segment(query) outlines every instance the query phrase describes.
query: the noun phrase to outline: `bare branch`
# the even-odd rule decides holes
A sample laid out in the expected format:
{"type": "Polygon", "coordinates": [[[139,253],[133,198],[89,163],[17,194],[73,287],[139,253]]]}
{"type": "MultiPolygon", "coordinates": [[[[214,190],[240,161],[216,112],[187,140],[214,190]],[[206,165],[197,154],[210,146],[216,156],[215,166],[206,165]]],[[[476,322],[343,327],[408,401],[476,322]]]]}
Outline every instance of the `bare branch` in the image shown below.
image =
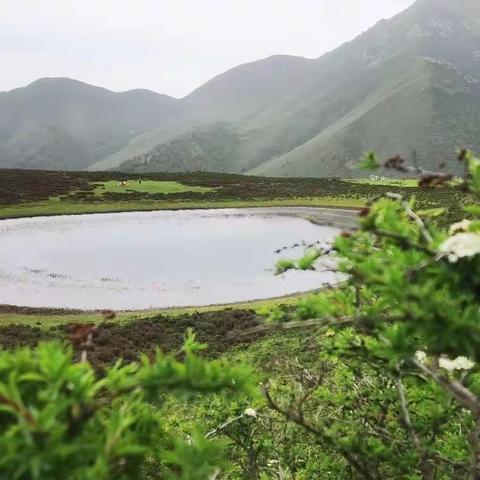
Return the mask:
{"type": "Polygon", "coordinates": [[[400,410],[402,422],[412,442],[417,450],[421,453],[422,448],[418,437],[412,423],[406,397],[405,389],[402,380],[400,369],[398,368],[399,372],[397,380],[397,388],[399,396],[401,410],[400,410]]]}
{"type": "Polygon", "coordinates": [[[329,326],[346,326],[354,324],[356,320],[354,317],[346,316],[332,319],[326,318],[303,320],[305,321],[294,321],[283,323],[279,322],[270,324],[263,324],[244,331],[240,336],[249,336],[253,334],[278,331],[306,328],[329,326]]]}

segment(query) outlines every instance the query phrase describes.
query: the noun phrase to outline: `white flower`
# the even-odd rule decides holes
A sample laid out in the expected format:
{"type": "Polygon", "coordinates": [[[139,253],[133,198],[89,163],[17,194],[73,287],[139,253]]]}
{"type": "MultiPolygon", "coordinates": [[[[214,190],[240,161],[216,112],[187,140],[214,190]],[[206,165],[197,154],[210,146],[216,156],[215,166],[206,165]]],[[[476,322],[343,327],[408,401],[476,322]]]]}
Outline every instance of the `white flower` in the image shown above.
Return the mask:
{"type": "Polygon", "coordinates": [[[440,247],[440,252],[448,255],[449,260],[454,264],[459,258],[472,257],[480,253],[480,235],[476,233],[458,233],[445,240],[440,247]]]}
{"type": "Polygon", "coordinates": [[[458,232],[468,232],[472,223],[470,220],[465,219],[462,221],[451,225],[449,231],[451,235],[452,235],[458,232]]]}
{"type": "Polygon", "coordinates": [[[474,362],[465,357],[461,356],[453,360],[452,360],[447,357],[441,357],[439,360],[439,366],[444,369],[450,372],[457,370],[469,370],[474,367],[474,362]]]}
{"type": "Polygon", "coordinates": [[[415,354],[415,356],[416,360],[423,364],[426,362],[427,356],[425,352],[423,351],[417,351],[415,354]]]}
{"type": "MultiPolygon", "coordinates": [[[[458,357],[454,360],[449,359],[447,356],[443,355],[439,359],[439,367],[444,369],[450,372],[457,370],[469,370],[474,367],[475,363],[463,356],[458,357]]],[[[425,364],[427,360],[427,354],[423,351],[418,351],[415,353],[415,357],[418,362],[425,364]]]]}
{"type": "Polygon", "coordinates": [[[248,408],[244,411],[244,415],[246,416],[253,417],[257,417],[257,411],[252,408],[248,408]]]}

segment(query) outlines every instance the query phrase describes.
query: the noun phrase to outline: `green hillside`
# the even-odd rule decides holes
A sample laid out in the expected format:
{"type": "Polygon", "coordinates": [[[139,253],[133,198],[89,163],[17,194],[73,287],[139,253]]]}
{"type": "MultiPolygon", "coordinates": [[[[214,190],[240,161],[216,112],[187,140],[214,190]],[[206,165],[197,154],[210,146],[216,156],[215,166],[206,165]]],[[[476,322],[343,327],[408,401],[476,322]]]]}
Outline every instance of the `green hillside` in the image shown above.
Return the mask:
{"type": "Polygon", "coordinates": [[[161,125],[166,116],[171,116],[176,106],[174,99],[145,90],[136,90],[122,93],[118,93],[65,78],[46,78],[34,82],[26,87],[0,93],[0,167],[59,169],[77,170],[86,168],[93,163],[126,146],[131,139],[144,132],[149,131],[161,125]]]}
{"type": "Polygon", "coordinates": [[[123,171],[145,172],[158,171],[172,172],[201,171],[229,172],[235,164],[239,142],[238,135],[234,132],[230,131],[227,125],[214,125],[195,129],[166,143],[161,144],[146,154],[135,156],[132,160],[125,162],[122,166],[123,171]]]}
{"type": "MultiPolygon", "coordinates": [[[[275,57],[234,69],[207,84],[184,100],[187,107],[200,106],[208,123],[209,119],[230,121],[230,130],[237,133],[238,143],[231,146],[234,151],[227,164],[229,171],[282,176],[353,176],[352,166],[365,151],[372,149],[384,157],[400,154],[409,156],[414,149],[424,165],[432,167],[443,161],[461,144],[477,150],[480,146],[478,107],[480,103],[480,64],[478,60],[480,3],[466,0],[453,3],[446,0],[420,0],[409,9],[390,20],[381,22],[351,42],[317,60],[298,59],[294,57],[275,57]],[[265,90],[266,75],[270,89],[265,90]]],[[[185,169],[186,156],[172,152],[172,143],[163,143],[157,158],[168,157],[172,168],[185,169]],[[171,158],[177,158],[177,167],[171,158]]],[[[459,167],[452,161],[450,167],[454,170],[459,167]]],[[[212,136],[218,134],[212,124],[212,136]]],[[[133,161],[127,167],[135,169],[133,161]]],[[[152,163],[150,168],[157,168],[157,163],[152,163]]]]}
{"type": "Polygon", "coordinates": [[[339,176],[354,176],[360,173],[354,169],[356,161],[365,151],[374,150],[383,158],[399,154],[410,160],[413,150],[421,164],[427,168],[438,169],[438,165],[447,161],[451,170],[458,171],[453,161],[455,150],[460,146],[478,149],[480,142],[480,95],[469,93],[464,87],[449,91],[450,78],[426,60],[419,59],[401,72],[402,61],[398,62],[398,72],[389,64],[384,86],[365,98],[357,107],[309,141],[296,149],[250,170],[252,174],[283,176],[316,176],[320,170],[322,175],[339,176]]]}

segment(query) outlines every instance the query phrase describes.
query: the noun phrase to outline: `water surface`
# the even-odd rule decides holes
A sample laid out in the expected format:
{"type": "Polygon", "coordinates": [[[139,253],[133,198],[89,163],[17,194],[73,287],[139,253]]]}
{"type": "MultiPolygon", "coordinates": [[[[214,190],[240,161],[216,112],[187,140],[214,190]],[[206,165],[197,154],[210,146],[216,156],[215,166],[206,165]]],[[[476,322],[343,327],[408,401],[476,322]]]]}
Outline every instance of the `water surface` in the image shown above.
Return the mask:
{"type": "Polygon", "coordinates": [[[338,231],[334,228],[318,226],[295,216],[289,216],[240,210],[191,211],[103,214],[8,220],[0,222],[0,303],[25,306],[94,309],[142,309],[162,307],[227,303],[274,297],[314,289],[335,280],[332,273],[292,272],[279,276],[274,275],[274,266],[279,257],[297,257],[305,250],[304,244],[330,242],[338,231]],[[301,245],[281,253],[275,253],[280,247],[301,245]]]}

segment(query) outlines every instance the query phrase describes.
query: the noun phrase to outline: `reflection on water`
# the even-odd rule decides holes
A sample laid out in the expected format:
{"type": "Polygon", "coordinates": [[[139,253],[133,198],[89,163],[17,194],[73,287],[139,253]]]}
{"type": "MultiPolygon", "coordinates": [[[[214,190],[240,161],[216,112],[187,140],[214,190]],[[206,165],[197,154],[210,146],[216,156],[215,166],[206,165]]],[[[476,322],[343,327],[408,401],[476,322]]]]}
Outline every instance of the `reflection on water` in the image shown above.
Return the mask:
{"type": "Polygon", "coordinates": [[[274,252],[282,247],[297,244],[331,241],[338,231],[329,227],[321,227],[299,218],[274,215],[262,215],[236,210],[217,210],[213,211],[197,211],[130,213],[9,220],[0,222],[0,304],[46,307],[137,309],[156,307],[226,303],[273,297],[317,288],[336,279],[332,273],[304,272],[290,272],[281,276],[274,276],[274,265],[281,256],[294,257],[300,255],[305,247],[300,246],[279,254],[274,252]]]}

